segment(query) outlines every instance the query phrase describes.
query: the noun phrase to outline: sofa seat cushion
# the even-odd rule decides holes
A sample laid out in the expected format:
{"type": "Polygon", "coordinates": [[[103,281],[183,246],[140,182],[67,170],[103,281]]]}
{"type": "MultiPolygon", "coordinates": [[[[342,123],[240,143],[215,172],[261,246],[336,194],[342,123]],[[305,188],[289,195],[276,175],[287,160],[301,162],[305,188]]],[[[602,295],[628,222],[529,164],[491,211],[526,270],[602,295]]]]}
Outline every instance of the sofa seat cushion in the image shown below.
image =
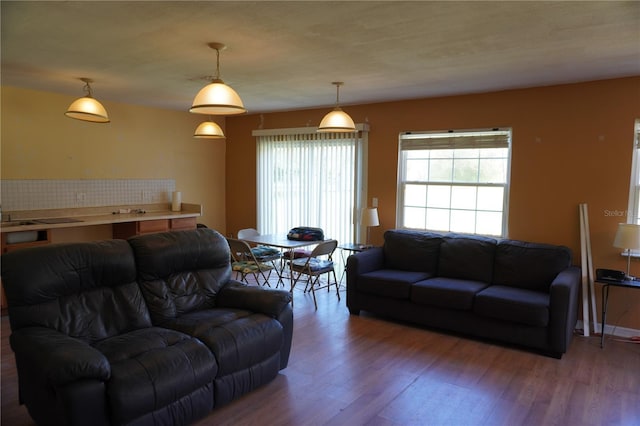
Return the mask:
{"type": "Polygon", "coordinates": [[[474,298],[477,293],[489,285],[479,281],[465,280],[450,278],[436,277],[430,279],[418,282],[413,285],[411,289],[411,301],[421,305],[428,305],[459,310],[471,310],[473,306],[474,298]]]}
{"type": "Polygon", "coordinates": [[[266,315],[253,313],[245,310],[226,308],[216,308],[186,314],[164,325],[198,338],[215,354],[219,368],[216,378],[238,372],[260,363],[278,353],[282,346],[284,337],[282,325],[277,320],[266,315]]]}
{"type": "Polygon", "coordinates": [[[380,269],[360,275],[357,282],[357,289],[362,292],[384,297],[389,297],[397,299],[409,299],[410,295],[411,286],[416,282],[430,278],[432,275],[426,272],[409,271],[401,270],[380,269]]]}
{"type": "Polygon", "coordinates": [[[111,364],[111,376],[106,386],[107,396],[114,424],[125,424],[150,412],[161,410],[181,399],[186,403],[197,405],[190,407],[192,411],[202,411],[213,406],[213,392],[209,390],[210,399],[201,397],[196,399],[191,396],[203,393],[195,391],[212,389],[212,384],[218,368],[215,358],[209,349],[197,339],[176,331],[155,327],[151,327],[134,331],[97,342],[94,347],[105,355],[111,364]]]}
{"type": "Polygon", "coordinates": [[[550,298],[548,293],[506,286],[493,285],[479,292],[476,296],[473,309],[475,313],[488,317],[535,326],[546,327],[549,322],[549,306],[550,298]]]}

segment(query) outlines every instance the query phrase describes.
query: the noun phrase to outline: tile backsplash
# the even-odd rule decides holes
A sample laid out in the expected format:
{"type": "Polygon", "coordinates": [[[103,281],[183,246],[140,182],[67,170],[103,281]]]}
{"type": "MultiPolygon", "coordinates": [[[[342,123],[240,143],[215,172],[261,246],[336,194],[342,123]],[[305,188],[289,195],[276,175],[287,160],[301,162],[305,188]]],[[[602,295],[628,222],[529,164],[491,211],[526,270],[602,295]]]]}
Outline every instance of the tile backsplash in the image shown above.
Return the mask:
{"type": "Polygon", "coordinates": [[[150,204],[170,202],[172,193],[175,189],[175,179],[109,179],[107,180],[1,180],[0,185],[0,204],[3,211],[11,211],[53,209],[150,204]]]}

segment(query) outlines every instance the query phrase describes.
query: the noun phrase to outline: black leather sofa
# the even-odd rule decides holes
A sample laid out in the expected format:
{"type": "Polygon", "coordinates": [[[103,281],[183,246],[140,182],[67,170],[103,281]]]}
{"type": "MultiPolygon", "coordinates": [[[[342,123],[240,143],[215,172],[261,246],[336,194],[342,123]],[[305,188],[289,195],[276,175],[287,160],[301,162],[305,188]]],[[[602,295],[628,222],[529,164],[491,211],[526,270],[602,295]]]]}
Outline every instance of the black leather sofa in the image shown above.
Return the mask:
{"type": "Polygon", "coordinates": [[[572,253],[567,247],[451,233],[447,234],[402,230],[390,230],[385,232],[383,245],[350,256],[347,261],[347,306],[351,313],[357,315],[363,310],[391,318],[455,332],[520,345],[559,358],[567,351],[577,319],[578,296],[581,279],[580,269],[572,264],[572,253]]]}
{"type": "Polygon", "coordinates": [[[19,379],[19,395],[35,422],[42,425],[187,425],[207,415],[210,411],[270,381],[287,365],[292,341],[293,318],[289,292],[247,286],[231,279],[229,248],[225,238],[210,228],[139,236],[126,240],[58,244],[14,251],[2,256],[2,280],[6,291],[11,329],[10,343],[15,355],[19,379]]]}

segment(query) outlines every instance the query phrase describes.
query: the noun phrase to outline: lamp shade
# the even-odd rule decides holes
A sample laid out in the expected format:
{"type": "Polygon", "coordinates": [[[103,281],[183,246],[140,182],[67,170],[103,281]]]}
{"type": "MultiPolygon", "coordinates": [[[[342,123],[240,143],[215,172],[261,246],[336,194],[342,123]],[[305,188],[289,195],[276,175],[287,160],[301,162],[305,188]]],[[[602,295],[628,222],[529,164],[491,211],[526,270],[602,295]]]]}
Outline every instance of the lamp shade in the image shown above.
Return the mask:
{"type": "Polygon", "coordinates": [[[361,222],[363,226],[372,227],[379,226],[379,220],[377,208],[367,208],[362,210],[361,222]]]}
{"type": "Polygon", "coordinates": [[[210,121],[206,121],[199,124],[194,133],[194,138],[220,139],[224,139],[225,135],[220,127],[217,123],[210,121]]]}
{"type": "Polygon", "coordinates": [[[92,97],[88,96],[84,96],[74,101],[68,108],[65,114],[68,117],[80,120],[99,123],[109,123],[110,120],[105,109],[102,104],[92,97]]]}
{"type": "Polygon", "coordinates": [[[345,83],[341,82],[332,82],[332,84],[336,86],[336,105],[334,109],[324,116],[316,132],[355,132],[356,128],[354,122],[351,117],[340,108],[339,103],[339,87],[345,83]]]}
{"type": "Polygon", "coordinates": [[[189,112],[194,113],[216,115],[230,115],[241,114],[246,112],[242,101],[236,91],[219,79],[217,79],[201,89],[195,97],[189,112]]]}
{"type": "Polygon", "coordinates": [[[356,132],[355,124],[351,117],[339,107],[336,107],[335,109],[324,116],[317,130],[319,132],[356,132]]]}
{"type": "Polygon", "coordinates": [[[640,249],[640,225],[623,223],[620,223],[617,230],[614,241],[613,246],[619,248],[627,249],[629,250],[640,249]]]}

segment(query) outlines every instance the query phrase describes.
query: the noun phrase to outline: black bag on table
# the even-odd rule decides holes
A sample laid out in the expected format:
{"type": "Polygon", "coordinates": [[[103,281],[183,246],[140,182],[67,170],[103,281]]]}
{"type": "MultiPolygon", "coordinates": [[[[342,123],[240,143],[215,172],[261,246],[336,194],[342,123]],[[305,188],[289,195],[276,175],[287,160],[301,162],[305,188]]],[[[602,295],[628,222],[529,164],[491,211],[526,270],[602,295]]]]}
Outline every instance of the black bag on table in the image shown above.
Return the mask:
{"type": "Polygon", "coordinates": [[[287,235],[287,239],[291,240],[300,241],[324,241],[324,234],[322,228],[304,227],[295,227],[290,230],[287,235]]]}

